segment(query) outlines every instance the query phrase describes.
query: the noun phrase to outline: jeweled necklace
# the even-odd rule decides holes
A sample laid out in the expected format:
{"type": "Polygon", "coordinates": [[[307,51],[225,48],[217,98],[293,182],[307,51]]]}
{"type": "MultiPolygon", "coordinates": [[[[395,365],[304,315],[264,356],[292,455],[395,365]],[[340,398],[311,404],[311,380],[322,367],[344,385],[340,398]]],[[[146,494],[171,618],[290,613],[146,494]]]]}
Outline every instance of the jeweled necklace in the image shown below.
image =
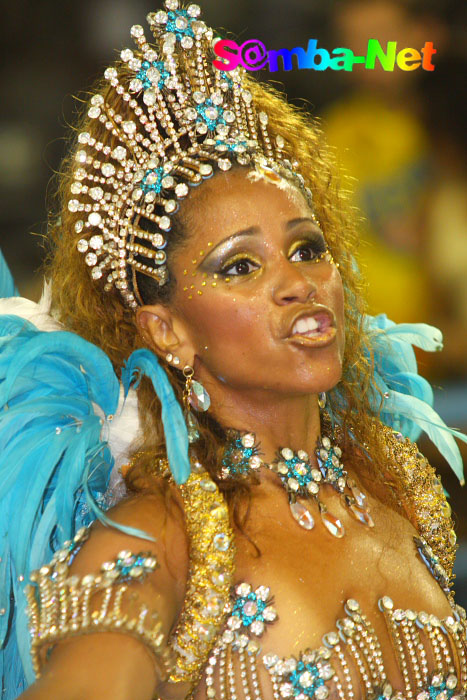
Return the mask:
{"type": "Polygon", "coordinates": [[[330,534],[338,538],[344,537],[345,531],[344,526],[338,517],[329,512],[327,507],[320,498],[320,491],[325,484],[331,486],[341,495],[342,501],[354,518],[368,527],[374,527],[374,522],[369,512],[366,496],[348,474],[340,460],[342,453],[338,446],[332,444],[330,438],[325,436],[319,438],[316,452],[318,467],[313,467],[307,452],[301,450],[296,452],[287,447],[279,449],[276,460],[270,464],[263,461],[259,455],[259,448],[253,433],[240,433],[232,430],[228,432],[229,441],[224,452],[221,464],[221,477],[225,479],[246,476],[263,466],[278,474],[287,493],[292,516],[302,528],[309,530],[314,529],[315,519],[307,506],[296,498],[300,497],[308,500],[315,499],[323,523],[330,534]]]}

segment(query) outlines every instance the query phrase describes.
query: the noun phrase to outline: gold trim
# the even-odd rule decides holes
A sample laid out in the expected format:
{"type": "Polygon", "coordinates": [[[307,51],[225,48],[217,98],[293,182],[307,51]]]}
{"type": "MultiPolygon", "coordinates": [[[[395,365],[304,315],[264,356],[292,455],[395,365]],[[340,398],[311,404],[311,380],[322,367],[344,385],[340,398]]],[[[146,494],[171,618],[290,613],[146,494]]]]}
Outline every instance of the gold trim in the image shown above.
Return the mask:
{"type": "Polygon", "coordinates": [[[227,505],[216,484],[202,468],[199,463],[195,463],[191,474],[186,483],[179,487],[184,504],[186,527],[190,545],[190,567],[184,604],[179,622],[169,642],[177,656],[175,667],[170,678],[172,682],[185,681],[195,685],[222,628],[229,609],[230,591],[234,573],[235,544],[227,505]]]}

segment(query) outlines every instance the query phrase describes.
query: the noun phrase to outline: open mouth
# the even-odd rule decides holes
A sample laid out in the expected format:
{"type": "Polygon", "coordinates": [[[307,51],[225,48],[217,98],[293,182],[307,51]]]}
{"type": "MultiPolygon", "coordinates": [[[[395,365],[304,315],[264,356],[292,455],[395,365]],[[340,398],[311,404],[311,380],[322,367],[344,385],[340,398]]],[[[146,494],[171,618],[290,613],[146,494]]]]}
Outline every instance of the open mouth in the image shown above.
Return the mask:
{"type": "Polygon", "coordinates": [[[320,335],[332,327],[332,321],[328,314],[324,313],[318,313],[318,314],[301,318],[296,321],[292,329],[291,336],[298,335],[306,337],[315,337],[320,335]]]}
{"type": "Polygon", "coordinates": [[[331,341],[336,335],[336,329],[334,325],[332,317],[326,312],[319,312],[313,315],[303,316],[295,321],[288,339],[292,342],[297,343],[301,345],[312,346],[317,344],[321,345],[331,341]]]}

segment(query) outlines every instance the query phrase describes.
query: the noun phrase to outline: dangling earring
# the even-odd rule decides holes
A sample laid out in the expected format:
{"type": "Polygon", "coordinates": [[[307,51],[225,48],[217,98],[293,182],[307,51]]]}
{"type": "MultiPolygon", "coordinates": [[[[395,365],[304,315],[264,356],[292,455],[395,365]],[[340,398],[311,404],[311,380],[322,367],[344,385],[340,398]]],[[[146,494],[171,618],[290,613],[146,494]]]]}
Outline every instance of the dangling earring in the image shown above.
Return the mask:
{"type": "Polygon", "coordinates": [[[195,410],[207,411],[210,405],[210,399],[209,395],[200,382],[193,380],[194,371],[191,366],[187,365],[183,369],[183,374],[185,378],[185,385],[183,397],[184,412],[188,433],[188,438],[191,445],[199,439],[198,423],[191,409],[192,406],[195,410]]]}
{"type": "Polygon", "coordinates": [[[328,434],[333,434],[336,426],[335,418],[332,409],[331,402],[328,402],[328,398],[326,392],[322,392],[318,394],[318,403],[320,414],[321,422],[325,429],[328,434]]]}
{"type": "Polygon", "coordinates": [[[184,403],[188,411],[190,406],[200,412],[204,412],[208,410],[210,406],[210,397],[208,393],[201,383],[193,379],[194,371],[190,365],[186,365],[183,370],[183,374],[185,377],[184,403]]]}
{"type": "Polygon", "coordinates": [[[325,408],[326,406],[326,399],[327,401],[326,393],[324,392],[322,392],[318,394],[318,405],[321,410],[325,408]]]}

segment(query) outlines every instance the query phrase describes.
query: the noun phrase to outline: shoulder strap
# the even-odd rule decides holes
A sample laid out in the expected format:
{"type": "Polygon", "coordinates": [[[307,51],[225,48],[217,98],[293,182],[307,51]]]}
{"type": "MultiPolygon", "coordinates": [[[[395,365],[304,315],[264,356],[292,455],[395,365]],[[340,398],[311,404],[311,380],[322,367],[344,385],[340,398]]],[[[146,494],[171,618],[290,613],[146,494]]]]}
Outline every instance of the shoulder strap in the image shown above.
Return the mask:
{"type": "Polygon", "coordinates": [[[233,580],[235,551],[234,534],[230,524],[228,507],[216,484],[196,462],[192,467],[192,472],[186,483],[179,487],[183,501],[187,533],[189,540],[190,567],[184,604],[179,622],[172,636],[171,645],[178,657],[171,679],[172,682],[187,681],[194,687],[216,641],[225,619],[233,580]]]}
{"type": "Polygon", "coordinates": [[[441,482],[434,469],[420,452],[416,444],[384,425],[382,431],[388,457],[387,470],[397,483],[399,500],[419,534],[428,542],[447,573],[451,579],[456,549],[456,537],[451,516],[451,509],[445,495],[441,482]]]}

